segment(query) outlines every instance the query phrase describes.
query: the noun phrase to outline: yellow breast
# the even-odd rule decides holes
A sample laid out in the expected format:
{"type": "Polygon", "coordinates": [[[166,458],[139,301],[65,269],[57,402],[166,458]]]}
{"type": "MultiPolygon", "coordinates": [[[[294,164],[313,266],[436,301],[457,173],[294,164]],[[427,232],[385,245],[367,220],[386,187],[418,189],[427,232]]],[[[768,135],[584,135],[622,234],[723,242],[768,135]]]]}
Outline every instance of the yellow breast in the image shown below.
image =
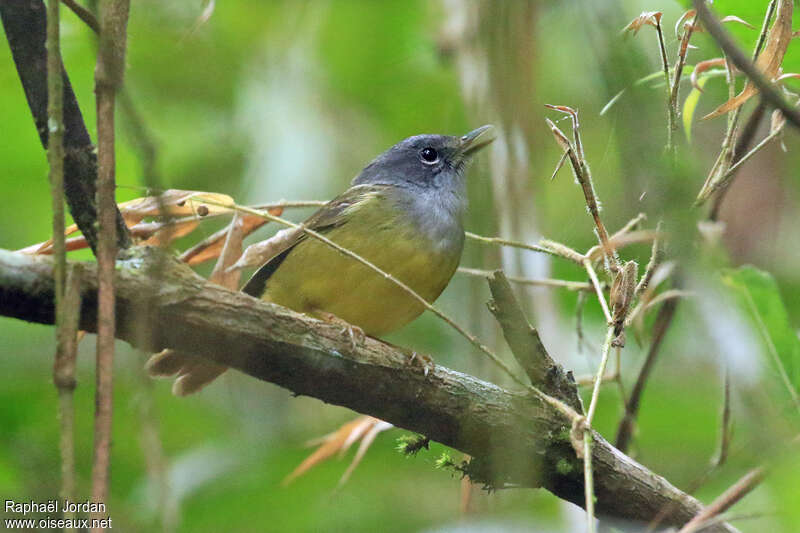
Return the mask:
{"type": "MultiPolygon", "coordinates": [[[[379,336],[400,328],[421,314],[425,308],[394,283],[373,270],[312,237],[305,237],[287,256],[267,282],[263,299],[309,314],[319,311],[330,313],[362,329],[368,335],[379,336]]],[[[460,246],[442,249],[415,231],[414,225],[383,197],[375,196],[353,206],[344,223],[325,234],[330,240],[354,252],[406,284],[426,300],[432,302],[441,294],[457,268],[461,252],[460,246]]]]}

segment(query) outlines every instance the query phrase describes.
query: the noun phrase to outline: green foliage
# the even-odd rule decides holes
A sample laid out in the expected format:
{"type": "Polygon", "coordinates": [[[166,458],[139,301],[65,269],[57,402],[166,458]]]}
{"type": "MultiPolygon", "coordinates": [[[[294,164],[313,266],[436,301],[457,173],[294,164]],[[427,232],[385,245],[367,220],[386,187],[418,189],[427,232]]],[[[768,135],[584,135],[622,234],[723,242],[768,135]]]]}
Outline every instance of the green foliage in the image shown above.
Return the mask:
{"type": "Polygon", "coordinates": [[[702,88],[708,80],[708,78],[700,78],[698,81],[699,88],[693,87],[691,91],[684,101],[682,114],[682,120],[687,142],[691,143],[692,139],[691,135],[693,116],[702,92],[702,88]]]}

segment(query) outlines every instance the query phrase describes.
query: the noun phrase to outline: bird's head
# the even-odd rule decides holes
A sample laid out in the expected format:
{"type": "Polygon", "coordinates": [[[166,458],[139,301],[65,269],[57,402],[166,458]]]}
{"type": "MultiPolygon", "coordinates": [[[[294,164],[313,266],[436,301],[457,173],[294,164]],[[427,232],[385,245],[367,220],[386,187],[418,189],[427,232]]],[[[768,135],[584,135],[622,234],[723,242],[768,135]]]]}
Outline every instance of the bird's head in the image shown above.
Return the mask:
{"type": "Polygon", "coordinates": [[[485,125],[462,136],[452,136],[427,134],[410,137],[396,144],[374,159],[353,181],[353,185],[366,184],[381,184],[417,188],[438,188],[452,186],[460,182],[467,164],[475,153],[495,139],[495,128],[490,125],[485,125]]]}

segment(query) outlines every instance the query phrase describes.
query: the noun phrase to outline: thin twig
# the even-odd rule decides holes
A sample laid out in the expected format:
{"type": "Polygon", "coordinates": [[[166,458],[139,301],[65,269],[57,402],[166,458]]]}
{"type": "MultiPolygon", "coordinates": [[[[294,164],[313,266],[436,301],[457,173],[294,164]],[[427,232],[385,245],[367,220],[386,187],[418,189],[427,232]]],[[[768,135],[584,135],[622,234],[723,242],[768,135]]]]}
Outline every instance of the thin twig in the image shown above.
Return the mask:
{"type": "Polygon", "coordinates": [[[758,467],[751,470],[730,487],[684,526],[678,533],[693,533],[700,530],[703,523],[712,518],[725,511],[735,504],[748,494],[761,483],[765,476],[765,469],[762,467],[758,467]]]}
{"type": "Polygon", "coordinates": [[[735,43],[728,33],[706,6],[705,0],[692,0],[699,18],[708,32],[724,52],[728,55],[739,70],[746,74],[749,79],[758,89],[762,93],[763,98],[779,109],[783,114],[796,128],[800,128],[800,112],[786,100],[774,84],[764,76],[755,65],[735,43]]]}
{"type": "Polygon", "coordinates": [[[598,298],[600,304],[607,322],[608,323],[612,323],[612,316],[605,298],[602,287],[599,281],[591,261],[587,259],[584,262],[584,266],[589,276],[598,298]]]}
{"type": "MultiPolygon", "coordinates": [[[[590,292],[594,291],[594,287],[590,283],[557,279],[536,279],[511,276],[507,276],[508,281],[525,285],[560,288],[564,288],[570,291],[581,291],[590,292]]],[[[459,267],[457,271],[458,273],[487,278],[491,277],[495,272],[487,270],[459,267]]]]}
{"type": "Polygon", "coordinates": [[[614,338],[614,328],[609,326],[607,333],[606,338],[603,344],[601,355],[601,360],[596,373],[594,386],[589,406],[586,417],[587,424],[591,425],[597,405],[599,397],[600,386],[602,383],[602,379],[605,374],[606,367],[608,362],[611,345],[614,338]]]}
{"type": "Polygon", "coordinates": [[[722,175],[719,183],[715,185],[711,192],[726,184],[737,170],[745,163],[768,144],[782,133],[782,128],[777,128],[769,134],[760,142],[748,152],[736,161],[725,174],[722,175]]]}
{"type": "Polygon", "coordinates": [[[689,48],[689,42],[695,27],[697,16],[696,14],[686,28],[681,39],[675,66],[673,68],[673,77],[670,90],[669,103],[670,125],[672,132],[669,141],[673,143],[668,145],[668,148],[674,157],[675,153],[674,134],[677,129],[678,105],[679,91],[682,74],[689,48]]]}
{"type": "MultiPolygon", "coordinates": [[[[63,112],[63,82],[61,72],[60,33],[60,3],[52,0],[47,6],[47,29],[46,39],[47,59],[48,137],[47,154],[53,215],[52,220],[54,264],[54,275],[57,347],[53,366],[53,381],[58,393],[59,443],[61,459],[61,498],[74,501],[75,497],[74,417],[73,392],[75,385],[75,340],[79,310],[79,284],[70,282],[70,296],[66,299],[66,257],[64,207],[64,135],[63,112]]],[[[74,517],[70,512],[65,518],[74,517]]]]}
{"type": "MultiPolygon", "coordinates": [[[[78,324],[80,313],[80,268],[73,265],[66,277],[65,292],[62,302],[62,320],[57,330],[58,343],[53,370],[53,380],[58,393],[58,411],[60,438],[59,442],[61,461],[62,486],[60,494],[61,498],[75,502],[76,492],[74,409],[74,390],[76,386],[75,369],[76,364],[78,324]]],[[[64,519],[75,518],[74,512],[65,510],[64,519]]]]}
{"type": "Polygon", "coordinates": [[[599,393],[609,357],[611,345],[615,337],[615,327],[610,324],[602,349],[601,360],[596,375],[589,407],[585,419],[583,435],[583,442],[585,498],[585,507],[587,515],[587,531],[591,533],[595,531],[594,502],[594,490],[592,460],[592,432],[591,425],[596,409],[599,397],[599,393]]]}
{"type": "MultiPolygon", "coordinates": [[[[766,112],[767,107],[763,99],[762,99],[751,113],[740,134],[734,150],[733,163],[735,164],[741,159],[742,155],[748,152],[766,112]]],[[[722,204],[726,196],[734,177],[733,174],[728,181],[728,185],[717,192],[713,199],[713,203],[708,216],[709,220],[714,221],[718,220],[722,204]]]]}
{"type": "Polygon", "coordinates": [[[671,152],[674,142],[673,138],[676,128],[674,124],[677,117],[672,111],[671,100],[670,75],[670,68],[662,28],[660,21],[661,15],[655,18],[655,28],[657,33],[659,48],[665,80],[667,119],[668,134],[667,139],[667,149],[671,152]]]}
{"type": "Polygon", "coordinates": [[[521,242],[509,240],[498,237],[486,237],[469,232],[465,232],[465,236],[470,239],[487,244],[493,244],[507,246],[517,248],[559,256],[560,254],[552,249],[539,245],[529,244],[521,242]]]}
{"type": "Polygon", "coordinates": [[[572,121],[573,129],[573,141],[571,142],[566,136],[553,122],[548,119],[546,121],[560,147],[567,151],[574,175],[582,189],[587,206],[597,229],[597,237],[604,251],[606,267],[614,271],[618,268],[618,261],[615,250],[609,242],[609,236],[600,216],[599,211],[599,201],[595,191],[589,167],[583,155],[583,150],[580,138],[580,128],[577,111],[567,106],[554,106],[549,104],[545,106],[569,115],[572,121]]]}
{"type": "MultiPolygon", "coordinates": [[[[113,282],[117,243],[115,219],[116,210],[115,193],[115,137],[114,114],[116,93],[122,85],[125,64],[126,32],[130,0],[109,0],[102,3],[100,15],[101,25],[97,66],[95,71],[98,135],[98,254],[98,316],[95,435],[92,475],[92,501],[108,504],[113,391],[113,364],[115,333],[115,300],[113,282]]],[[[106,517],[99,513],[92,513],[90,518],[100,520],[106,517]]],[[[96,527],[92,531],[100,531],[104,528],[96,527]]]]}
{"type": "Polygon", "coordinates": [[[723,403],[721,413],[719,447],[717,453],[711,462],[711,468],[715,469],[720,467],[726,462],[729,452],[730,444],[732,436],[730,397],[731,384],[730,367],[726,364],[724,370],[723,395],[723,403]]]}
{"type": "MultiPolygon", "coordinates": [[[[635,296],[638,297],[641,293],[647,289],[658,266],[663,262],[664,254],[663,248],[661,246],[657,235],[653,240],[650,259],[640,280],[635,289],[635,296]]],[[[662,223],[660,220],[656,227],[656,232],[658,235],[661,231],[662,223]]]]}

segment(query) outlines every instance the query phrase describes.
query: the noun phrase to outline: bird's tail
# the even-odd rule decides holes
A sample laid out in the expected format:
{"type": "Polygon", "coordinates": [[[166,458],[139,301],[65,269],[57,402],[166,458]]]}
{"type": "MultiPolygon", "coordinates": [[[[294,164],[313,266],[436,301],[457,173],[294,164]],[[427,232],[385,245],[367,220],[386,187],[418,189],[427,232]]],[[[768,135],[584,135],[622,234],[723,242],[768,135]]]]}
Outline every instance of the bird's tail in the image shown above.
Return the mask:
{"type": "Polygon", "coordinates": [[[150,375],[156,377],[166,377],[177,376],[173,384],[172,393],[178,396],[185,396],[198,391],[211,382],[227,370],[226,366],[178,351],[167,349],[150,357],[145,366],[150,375]]]}

